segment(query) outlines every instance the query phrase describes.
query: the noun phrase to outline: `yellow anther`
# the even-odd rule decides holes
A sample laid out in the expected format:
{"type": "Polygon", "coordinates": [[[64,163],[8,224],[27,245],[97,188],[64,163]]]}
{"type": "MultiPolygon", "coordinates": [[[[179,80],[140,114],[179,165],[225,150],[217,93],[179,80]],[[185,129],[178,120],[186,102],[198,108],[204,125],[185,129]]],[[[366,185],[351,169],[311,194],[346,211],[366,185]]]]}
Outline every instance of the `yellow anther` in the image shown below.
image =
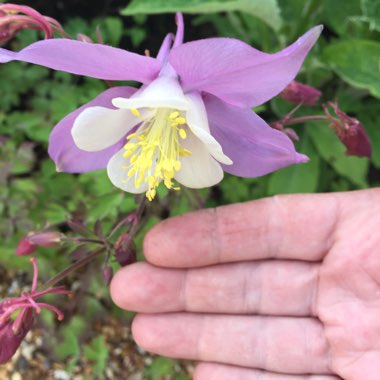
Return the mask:
{"type": "Polygon", "coordinates": [[[133,152],[132,150],[128,150],[124,152],[123,155],[124,158],[127,158],[131,156],[133,152]]]}
{"type": "Polygon", "coordinates": [[[135,174],[136,170],[135,166],[134,168],[133,166],[128,172],[127,176],[130,177],[134,174],[135,174]]]}
{"type": "MultiPolygon", "coordinates": [[[[127,174],[125,179],[127,182],[132,180],[136,188],[139,188],[143,182],[147,185],[146,197],[151,201],[156,197],[157,188],[162,181],[168,189],[173,189],[179,190],[178,186],[174,187],[174,176],[181,168],[180,158],[191,154],[191,151],[184,149],[181,145],[181,141],[187,138],[187,131],[182,127],[178,127],[186,124],[186,119],[180,115],[180,112],[163,108],[155,110],[154,116],[146,120],[142,118],[141,124],[135,133],[130,134],[127,138],[127,142],[124,147],[125,150],[123,155],[126,159],[126,163],[123,167],[127,174]],[[127,177],[132,177],[129,181],[127,177]]],[[[141,116],[137,109],[130,109],[131,113],[136,116],[141,116]]]]}
{"type": "Polygon", "coordinates": [[[179,171],[181,168],[181,163],[180,161],[176,161],[174,165],[174,169],[175,171],[179,171]]]}
{"type": "Polygon", "coordinates": [[[133,109],[130,109],[130,112],[135,116],[140,117],[141,115],[139,111],[135,108],[131,108],[133,109]]]}
{"type": "Polygon", "coordinates": [[[127,140],[129,140],[135,137],[136,137],[137,133],[132,133],[127,136],[127,140]]]}
{"type": "Polygon", "coordinates": [[[179,112],[177,111],[173,111],[175,112],[171,112],[169,116],[169,119],[174,120],[172,119],[176,119],[179,115],[179,112]]]}
{"type": "Polygon", "coordinates": [[[179,134],[182,139],[186,139],[187,135],[185,130],[183,129],[179,129],[179,134]]]}

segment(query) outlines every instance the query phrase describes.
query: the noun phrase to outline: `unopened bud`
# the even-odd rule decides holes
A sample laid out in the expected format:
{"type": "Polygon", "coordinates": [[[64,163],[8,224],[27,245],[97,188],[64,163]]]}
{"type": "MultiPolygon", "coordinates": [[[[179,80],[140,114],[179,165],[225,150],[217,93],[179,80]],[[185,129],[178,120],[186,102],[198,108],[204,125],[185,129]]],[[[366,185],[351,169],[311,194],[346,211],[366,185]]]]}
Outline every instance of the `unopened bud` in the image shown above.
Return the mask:
{"type": "Polygon", "coordinates": [[[294,142],[298,142],[299,141],[299,137],[295,130],[291,128],[284,128],[283,132],[294,142]]]}
{"type": "Polygon", "coordinates": [[[293,129],[284,127],[284,122],[286,122],[287,121],[282,122],[280,121],[276,121],[270,125],[272,128],[278,130],[282,132],[290,138],[293,142],[297,142],[299,141],[299,137],[298,135],[293,129]]]}
{"type": "Polygon", "coordinates": [[[113,277],[113,271],[112,267],[108,266],[105,266],[103,269],[103,277],[104,281],[108,287],[109,283],[110,284],[113,277]]]}
{"type": "Polygon", "coordinates": [[[35,251],[39,246],[46,247],[50,247],[57,246],[61,242],[62,236],[60,233],[52,231],[48,231],[44,232],[34,232],[30,233],[25,237],[21,240],[16,250],[16,255],[21,256],[29,255],[35,251]]]}
{"type": "Polygon", "coordinates": [[[129,233],[123,233],[116,242],[114,246],[116,259],[121,266],[125,266],[136,262],[136,247],[134,242],[129,233]]]}
{"type": "Polygon", "coordinates": [[[77,40],[82,42],[93,43],[93,40],[89,37],[86,35],[79,33],[77,35],[77,40]]]}
{"type": "Polygon", "coordinates": [[[31,243],[27,238],[23,238],[19,243],[16,249],[16,255],[19,256],[26,256],[31,254],[36,251],[37,247],[37,246],[31,243]]]}
{"type": "Polygon", "coordinates": [[[321,91],[315,88],[301,83],[296,81],[293,81],[278,95],[283,99],[290,102],[298,104],[302,103],[306,105],[315,105],[318,101],[321,95],[321,91]]]}
{"type": "Polygon", "coordinates": [[[332,116],[328,110],[327,105],[323,105],[324,111],[331,122],[331,126],[339,139],[346,146],[346,155],[362,157],[371,157],[372,149],[370,140],[367,133],[358,119],[349,116],[339,109],[338,103],[329,102],[328,104],[334,111],[337,117],[332,116]]]}

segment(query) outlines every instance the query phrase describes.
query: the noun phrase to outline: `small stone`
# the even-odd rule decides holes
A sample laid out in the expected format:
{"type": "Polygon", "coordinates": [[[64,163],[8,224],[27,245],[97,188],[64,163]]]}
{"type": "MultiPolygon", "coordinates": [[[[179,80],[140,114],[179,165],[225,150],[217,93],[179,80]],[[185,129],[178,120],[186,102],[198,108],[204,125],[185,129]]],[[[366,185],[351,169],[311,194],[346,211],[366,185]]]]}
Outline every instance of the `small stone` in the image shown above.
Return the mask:
{"type": "Polygon", "coordinates": [[[54,373],[54,379],[57,380],[70,380],[70,376],[66,371],[62,370],[55,370],[54,373]]]}
{"type": "Polygon", "coordinates": [[[11,380],[22,380],[22,377],[20,373],[18,372],[16,372],[12,374],[11,380]]]}

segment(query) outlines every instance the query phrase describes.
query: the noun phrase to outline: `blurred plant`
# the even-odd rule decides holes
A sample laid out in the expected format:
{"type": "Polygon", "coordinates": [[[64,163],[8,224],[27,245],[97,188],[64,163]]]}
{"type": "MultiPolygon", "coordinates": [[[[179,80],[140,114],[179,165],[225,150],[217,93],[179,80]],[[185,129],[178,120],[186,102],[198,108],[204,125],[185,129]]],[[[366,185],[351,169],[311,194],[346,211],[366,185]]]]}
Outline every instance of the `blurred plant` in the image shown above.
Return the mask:
{"type": "Polygon", "coordinates": [[[271,124],[272,127],[283,132],[293,140],[298,141],[298,136],[293,129],[285,128],[286,125],[291,125],[314,121],[325,121],[329,122],[328,127],[332,129],[336,135],[346,148],[346,155],[350,156],[365,157],[370,158],[372,153],[371,143],[367,133],[359,120],[349,116],[339,108],[338,103],[329,101],[325,104],[322,104],[322,108],[325,112],[325,116],[319,115],[310,115],[292,118],[291,116],[303,105],[303,101],[293,110],[282,118],[282,119],[271,124]],[[328,105],[332,108],[336,115],[335,117],[329,112],[328,105]]]}
{"type": "Polygon", "coordinates": [[[40,314],[42,309],[47,309],[55,313],[60,321],[63,319],[64,315],[59,309],[52,305],[43,302],[37,301],[39,298],[48,294],[60,294],[69,295],[72,293],[63,287],[50,287],[44,290],[37,291],[38,279],[38,269],[36,259],[32,257],[31,261],[33,265],[34,272],[31,290],[29,293],[23,293],[21,296],[3,300],[0,304],[0,364],[6,363],[14,354],[24,338],[33,326],[35,315],[34,313],[40,314]],[[12,317],[17,311],[18,313],[14,321],[12,317]]]}
{"type": "Polygon", "coordinates": [[[34,9],[28,6],[7,3],[5,4],[0,4],[0,44],[4,43],[12,39],[20,30],[27,29],[38,30],[43,32],[46,39],[53,38],[54,32],[58,32],[61,35],[67,37],[67,35],[64,31],[60,23],[54,19],[46,16],[44,16],[34,9]]]}

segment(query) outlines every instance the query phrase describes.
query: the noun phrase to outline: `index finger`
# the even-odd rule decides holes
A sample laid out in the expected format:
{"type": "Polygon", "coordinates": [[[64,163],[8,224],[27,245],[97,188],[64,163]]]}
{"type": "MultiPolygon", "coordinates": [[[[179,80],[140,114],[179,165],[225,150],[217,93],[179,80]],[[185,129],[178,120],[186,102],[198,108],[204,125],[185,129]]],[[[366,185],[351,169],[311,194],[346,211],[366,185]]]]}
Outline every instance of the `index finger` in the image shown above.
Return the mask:
{"type": "Polygon", "coordinates": [[[268,259],[276,258],[281,259],[291,259],[309,261],[321,261],[330,248],[338,216],[338,196],[334,194],[300,195],[278,196],[249,202],[198,211],[165,220],[154,227],[147,235],[144,241],[144,251],[147,261],[156,265],[174,267],[191,267],[204,266],[227,262],[268,259]]]}

